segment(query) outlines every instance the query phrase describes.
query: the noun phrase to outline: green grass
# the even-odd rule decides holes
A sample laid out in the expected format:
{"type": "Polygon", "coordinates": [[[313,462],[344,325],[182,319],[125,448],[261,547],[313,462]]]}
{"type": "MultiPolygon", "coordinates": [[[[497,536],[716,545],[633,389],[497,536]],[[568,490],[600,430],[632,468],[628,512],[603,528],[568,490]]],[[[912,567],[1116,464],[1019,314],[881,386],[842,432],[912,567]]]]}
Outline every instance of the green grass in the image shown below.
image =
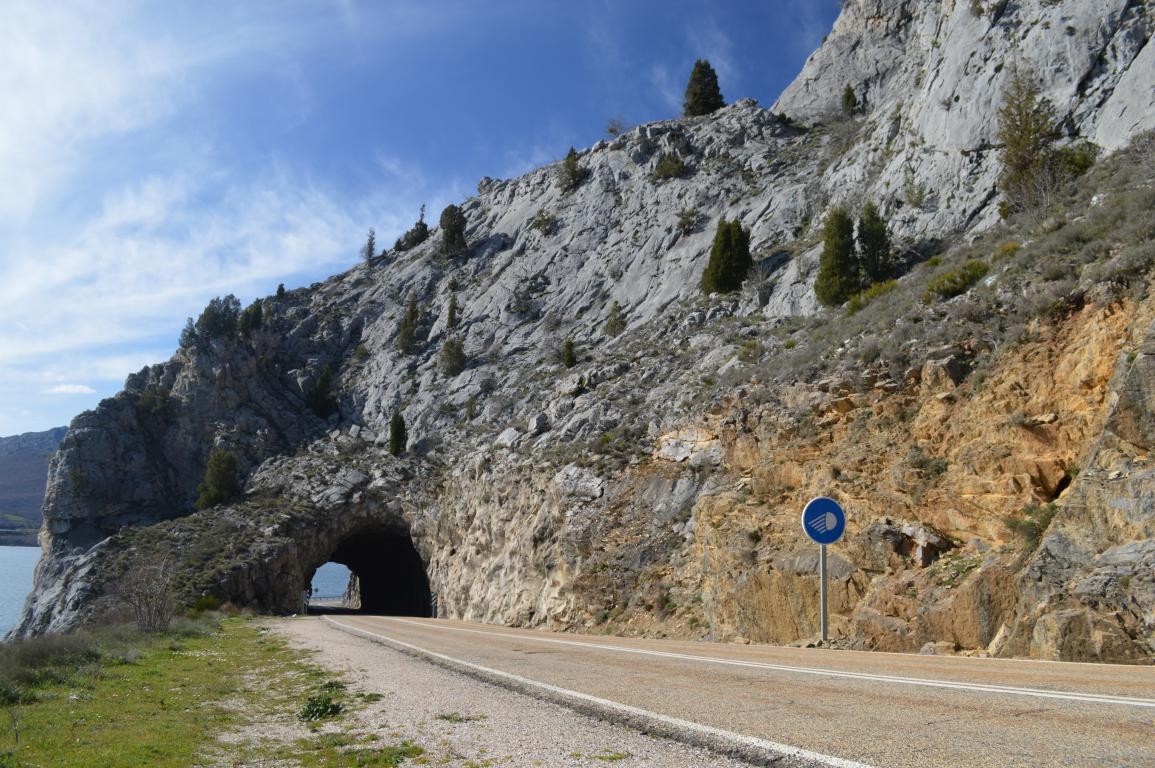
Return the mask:
{"type": "Polygon", "coordinates": [[[184,768],[199,763],[239,762],[247,765],[286,759],[303,766],[394,766],[425,751],[414,744],[376,745],[377,737],[315,732],[290,744],[258,743],[221,744],[218,737],[243,730],[244,726],[293,716],[320,701],[326,719],[338,717],[352,706],[344,685],[250,621],[232,617],[218,622],[207,619],[180,632],[148,637],[120,629],[0,645],[0,747],[0,768],[47,766],[54,768],[141,766],[184,768]]]}

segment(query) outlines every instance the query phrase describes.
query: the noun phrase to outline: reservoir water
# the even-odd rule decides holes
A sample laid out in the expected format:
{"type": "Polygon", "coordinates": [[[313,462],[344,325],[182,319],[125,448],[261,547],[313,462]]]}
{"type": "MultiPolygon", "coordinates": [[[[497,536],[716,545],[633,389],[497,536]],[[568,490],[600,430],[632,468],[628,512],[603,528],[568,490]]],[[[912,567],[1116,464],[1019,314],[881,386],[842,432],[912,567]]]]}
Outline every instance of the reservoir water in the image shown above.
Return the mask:
{"type": "Polygon", "coordinates": [[[42,551],[37,547],[22,547],[0,546],[0,638],[17,624],[27,596],[32,587],[34,569],[42,551]]]}
{"type": "Polygon", "coordinates": [[[345,566],[330,562],[323,565],[316,570],[312,582],[312,600],[338,600],[343,596],[348,584],[350,572],[345,566]]]}

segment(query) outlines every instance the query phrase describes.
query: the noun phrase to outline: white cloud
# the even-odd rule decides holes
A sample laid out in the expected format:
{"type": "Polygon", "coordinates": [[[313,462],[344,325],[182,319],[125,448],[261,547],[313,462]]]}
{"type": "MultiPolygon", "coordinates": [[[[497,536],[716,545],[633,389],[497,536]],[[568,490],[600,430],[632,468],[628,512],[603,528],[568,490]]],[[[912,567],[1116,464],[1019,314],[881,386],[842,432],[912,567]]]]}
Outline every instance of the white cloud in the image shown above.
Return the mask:
{"type": "Polygon", "coordinates": [[[659,96],[662,102],[676,114],[681,114],[684,85],[680,88],[666,66],[660,64],[656,64],[651,67],[649,74],[649,79],[653,89],[659,96]]]}
{"type": "MultiPolygon", "coordinates": [[[[726,83],[734,83],[739,73],[734,60],[733,45],[730,39],[721,29],[713,18],[698,19],[697,22],[687,28],[687,36],[691,50],[697,58],[707,59],[718,75],[724,89],[726,83]]],[[[690,73],[686,72],[687,79],[690,73]]]]}
{"type": "Polygon", "coordinates": [[[80,384],[60,384],[45,390],[45,394],[62,395],[82,395],[95,394],[96,390],[86,385],[80,384]]]}

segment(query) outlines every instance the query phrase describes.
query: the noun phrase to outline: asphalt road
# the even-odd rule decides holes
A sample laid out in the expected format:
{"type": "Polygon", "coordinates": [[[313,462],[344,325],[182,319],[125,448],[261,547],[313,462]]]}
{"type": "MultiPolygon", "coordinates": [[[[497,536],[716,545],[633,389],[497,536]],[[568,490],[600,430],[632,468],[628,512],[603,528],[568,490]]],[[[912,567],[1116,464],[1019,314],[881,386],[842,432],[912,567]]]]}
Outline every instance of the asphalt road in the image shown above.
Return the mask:
{"type": "Polygon", "coordinates": [[[368,616],[333,616],[325,619],[342,628],[519,690],[701,743],[745,745],[747,753],[788,751],[813,764],[892,766],[1155,766],[1155,666],[1122,666],[890,654],[632,639],[519,630],[464,622],[368,616]]]}

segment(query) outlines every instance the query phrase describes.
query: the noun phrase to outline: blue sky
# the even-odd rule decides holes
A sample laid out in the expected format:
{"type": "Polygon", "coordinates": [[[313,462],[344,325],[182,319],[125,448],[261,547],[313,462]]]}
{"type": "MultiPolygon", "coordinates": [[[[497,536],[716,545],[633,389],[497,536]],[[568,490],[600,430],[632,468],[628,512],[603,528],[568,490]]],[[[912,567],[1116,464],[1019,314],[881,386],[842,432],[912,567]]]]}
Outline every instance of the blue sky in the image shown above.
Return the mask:
{"type": "Polygon", "coordinates": [[[609,118],[620,117],[627,126],[679,116],[685,82],[696,57],[712,61],[727,102],[750,96],[769,107],[832,25],[840,0],[689,1],[410,0],[76,1],[4,0],[0,30],[0,251],[0,436],[56,427],[120,389],[127,374],[170,357],[183,324],[215,296],[234,293],[245,303],[276,289],[308,284],[354,265],[368,226],[376,227],[379,245],[389,244],[413,222],[423,202],[433,222],[444,205],[469,197],[481,177],[510,178],[603,138],[609,118]]]}

